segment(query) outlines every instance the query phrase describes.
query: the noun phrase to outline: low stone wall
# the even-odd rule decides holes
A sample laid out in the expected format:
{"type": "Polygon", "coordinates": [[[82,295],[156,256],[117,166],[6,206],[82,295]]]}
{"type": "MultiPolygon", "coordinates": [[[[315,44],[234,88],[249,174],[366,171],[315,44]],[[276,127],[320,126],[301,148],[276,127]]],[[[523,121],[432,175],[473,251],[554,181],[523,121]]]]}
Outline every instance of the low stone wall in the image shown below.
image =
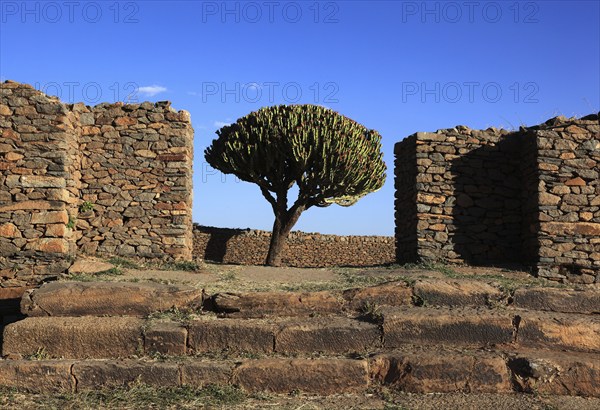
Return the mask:
{"type": "MultiPolygon", "coordinates": [[[[395,246],[393,237],[377,236],[346,236],[326,235],[293,231],[290,235],[284,248],[282,261],[285,266],[296,267],[362,266],[369,266],[386,264],[395,262],[395,246]]],[[[194,256],[198,258],[225,263],[247,265],[261,265],[265,263],[270,241],[271,232],[265,231],[207,227],[194,225],[194,256]]]]}

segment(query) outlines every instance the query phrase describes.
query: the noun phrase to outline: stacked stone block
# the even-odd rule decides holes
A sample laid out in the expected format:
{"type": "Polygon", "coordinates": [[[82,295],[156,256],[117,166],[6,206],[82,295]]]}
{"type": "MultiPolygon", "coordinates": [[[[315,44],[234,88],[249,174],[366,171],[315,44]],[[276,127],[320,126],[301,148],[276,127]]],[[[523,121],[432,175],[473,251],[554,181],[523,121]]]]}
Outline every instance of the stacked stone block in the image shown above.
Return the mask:
{"type": "Polygon", "coordinates": [[[2,287],[25,286],[33,280],[43,280],[63,271],[68,264],[68,259],[75,251],[71,230],[67,227],[69,220],[69,210],[75,199],[69,190],[73,158],[69,154],[69,146],[75,142],[75,136],[70,132],[73,128],[72,119],[67,108],[56,99],[48,97],[29,86],[11,82],[0,83],[0,273],[2,287]]]}
{"type": "Polygon", "coordinates": [[[453,262],[482,263],[508,260],[519,260],[521,227],[521,184],[518,174],[520,164],[516,140],[507,131],[490,128],[484,131],[472,130],[462,125],[452,129],[439,130],[435,133],[417,133],[396,145],[396,224],[399,262],[411,262],[418,260],[447,260],[453,262]],[[410,170],[413,160],[416,166],[410,170]]]}
{"type": "Polygon", "coordinates": [[[192,240],[191,221],[193,131],[191,127],[189,114],[185,111],[176,112],[167,102],[141,104],[104,104],[91,108],[82,106],[76,107],[82,126],[80,141],[81,155],[81,199],[86,206],[82,206],[77,216],[77,245],[84,253],[106,255],[137,256],[151,258],[160,258],[166,256],[187,259],[191,258],[192,240]]]}
{"type": "Polygon", "coordinates": [[[538,151],[537,163],[540,175],[538,200],[539,204],[539,272],[542,276],[579,283],[591,283],[598,281],[600,273],[600,127],[598,115],[591,115],[578,120],[569,120],[559,117],[529,130],[529,134],[536,139],[538,151]]]}
{"type": "Polygon", "coordinates": [[[555,280],[587,283],[600,282],[600,164],[600,126],[596,114],[579,119],[554,118],[541,125],[512,132],[491,128],[482,131],[460,126],[431,133],[417,133],[396,144],[396,226],[397,260],[404,263],[423,260],[490,265],[517,264],[534,267],[540,276],[555,280]]]}
{"type": "Polygon", "coordinates": [[[0,85],[0,287],[13,287],[34,284],[64,272],[79,249],[88,254],[132,256],[167,259],[190,259],[192,255],[192,224],[191,220],[193,133],[188,112],[173,110],[168,102],[123,105],[119,103],[88,107],[82,104],[67,105],[34,89],[28,85],[8,81],[0,85]]]}

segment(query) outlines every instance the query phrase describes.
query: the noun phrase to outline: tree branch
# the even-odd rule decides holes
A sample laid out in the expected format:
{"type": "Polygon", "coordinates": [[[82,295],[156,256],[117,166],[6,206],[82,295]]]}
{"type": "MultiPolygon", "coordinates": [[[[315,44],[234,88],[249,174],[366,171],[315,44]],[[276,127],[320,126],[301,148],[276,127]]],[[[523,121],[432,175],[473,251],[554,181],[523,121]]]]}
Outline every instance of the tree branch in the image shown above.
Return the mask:
{"type": "Polygon", "coordinates": [[[261,192],[268,202],[270,203],[272,207],[274,212],[276,212],[277,208],[277,203],[275,199],[271,194],[268,189],[267,189],[263,186],[260,183],[259,186],[261,190],[261,192]]]}

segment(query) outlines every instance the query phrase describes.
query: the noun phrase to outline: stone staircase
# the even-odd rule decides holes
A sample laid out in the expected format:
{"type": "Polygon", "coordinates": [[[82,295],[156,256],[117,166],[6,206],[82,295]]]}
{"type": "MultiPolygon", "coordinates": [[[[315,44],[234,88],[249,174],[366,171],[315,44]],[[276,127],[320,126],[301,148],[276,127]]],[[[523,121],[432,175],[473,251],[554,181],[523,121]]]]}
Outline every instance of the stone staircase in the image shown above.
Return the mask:
{"type": "Polygon", "coordinates": [[[530,392],[600,397],[600,290],[592,286],[582,290],[546,287],[520,288],[508,293],[491,284],[475,280],[423,279],[408,283],[401,281],[343,291],[226,293],[208,295],[192,287],[137,282],[52,282],[24,294],[20,308],[26,318],[3,327],[0,386],[23,388],[35,392],[73,392],[114,387],[140,382],[153,386],[183,386],[200,387],[212,384],[232,384],[251,392],[290,393],[300,391],[313,394],[361,393],[379,386],[415,393],[440,393],[451,392],[488,393],[530,392]]]}

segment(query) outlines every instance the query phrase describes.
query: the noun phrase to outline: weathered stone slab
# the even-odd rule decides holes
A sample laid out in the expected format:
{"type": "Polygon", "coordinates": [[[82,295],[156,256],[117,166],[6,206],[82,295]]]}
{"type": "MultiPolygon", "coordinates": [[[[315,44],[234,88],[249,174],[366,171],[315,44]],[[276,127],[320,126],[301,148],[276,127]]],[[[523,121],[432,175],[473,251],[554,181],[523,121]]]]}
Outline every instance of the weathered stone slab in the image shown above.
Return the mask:
{"type": "Polygon", "coordinates": [[[70,392],[75,390],[75,381],[71,375],[71,371],[72,361],[61,361],[49,360],[39,361],[17,360],[0,360],[0,386],[5,387],[23,389],[28,391],[41,393],[48,392],[70,392]]]}
{"type": "Polygon", "coordinates": [[[221,319],[209,318],[205,319],[192,321],[189,325],[188,336],[188,344],[191,350],[195,352],[219,352],[221,351],[238,352],[268,353],[273,351],[275,334],[275,326],[261,320],[221,319]]]}
{"type": "Polygon", "coordinates": [[[521,353],[509,359],[508,364],[511,370],[516,375],[514,379],[521,391],[539,394],[570,395],[600,397],[600,359],[597,354],[581,353],[560,353],[537,351],[529,353],[521,353]]]}
{"type": "Polygon", "coordinates": [[[516,340],[519,345],[530,347],[545,347],[555,349],[560,348],[575,351],[581,351],[600,352],[600,318],[593,316],[587,316],[574,314],[535,312],[522,312],[520,315],[520,322],[516,340]]]}
{"type": "Polygon", "coordinates": [[[200,388],[210,384],[215,384],[219,385],[228,384],[232,376],[233,368],[233,364],[230,364],[222,362],[193,360],[184,362],[181,365],[181,379],[182,385],[200,388]]]}
{"type": "Polygon", "coordinates": [[[352,392],[363,392],[368,386],[369,382],[367,360],[333,359],[264,359],[247,361],[234,370],[233,382],[248,391],[262,391],[278,393],[288,393],[295,391],[325,395],[352,392]]]}
{"type": "Polygon", "coordinates": [[[42,353],[54,358],[108,358],[127,357],[140,354],[143,347],[142,331],[143,321],[135,318],[121,317],[62,317],[50,318],[34,317],[10,324],[5,327],[3,333],[2,354],[27,356],[42,353]]]}
{"type": "Polygon", "coordinates": [[[352,309],[359,310],[370,304],[373,306],[381,306],[385,305],[390,306],[394,306],[411,305],[413,293],[411,288],[404,282],[392,282],[383,284],[376,286],[351,289],[344,291],[343,298],[348,301],[348,306],[352,309]]]}
{"type": "Polygon", "coordinates": [[[255,318],[275,314],[279,316],[295,316],[308,315],[312,313],[330,313],[339,312],[343,306],[342,301],[335,295],[326,291],[321,292],[261,292],[241,294],[225,293],[221,293],[214,296],[213,301],[214,307],[216,311],[233,317],[242,317],[255,318]]]}
{"type": "Polygon", "coordinates": [[[502,358],[483,354],[479,352],[472,355],[462,355],[441,350],[437,352],[411,353],[404,354],[400,353],[386,354],[375,356],[370,363],[372,379],[386,385],[390,385],[402,391],[414,393],[442,393],[459,392],[490,393],[507,392],[511,391],[511,386],[509,374],[506,364],[502,358]]]}
{"type": "Polygon", "coordinates": [[[416,281],[414,288],[415,296],[419,298],[424,305],[429,306],[485,306],[498,301],[502,298],[502,292],[498,289],[488,284],[479,281],[437,280],[429,280],[425,279],[416,281]]]}
{"type": "Polygon", "coordinates": [[[180,381],[179,374],[179,369],[177,363],[155,362],[145,362],[130,360],[123,361],[94,361],[76,362],[73,367],[72,372],[77,381],[77,391],[93,390],[101,388],[128,386],[137,383],[143,383],[151,386],[160,387],[173,387],[178,386],[180,381]]]}
{"type": "Polygon", "coordinates": [[[82,259],[77,259],[73,264],[68,270],[70,274],[93,274],[105,271],[115,267],[113,264],[101,261],[102,260],[82,259]]]}
{"type": "Polygon", "coordinates": [[[591,314],[600,313],[600,291],[592,289],[586,290],[578,290],[558,288],[520,288],[515,291],[513,304],[517,307],[527,309],[540,310],[558,312],[591,314]]]}
{"type": "Polygon", "coordinates": [[[171,322],[151,322],[146,328],[144,332],[144,350],[146,354],[160,353],[160,354],[177,356],[187,354],[187,330],[182,324],[171,322]]]}
{"type": "Polygon", "coordinates": [[[101,282],[51,282],[43,285],[29,294],[23,297],[21,305],[22,313],[31,316],[63,316],[110,315],[145,316],[153,312],[167,310],[174,307],[179,309],[194,308],[202,304],[202,291],[191,287],[180,285],[166,285],[155,283],[101,282]]]}
{"type": "Polygon", "coordinates": [[[371,351],[381,346],[381,334],[377,325],[346,318],[332,318],[325,317],[321,318],[297,320],[282,324],[282,328],[275,337],[275,351],[282,353],[307,353],[320,352],[338,354],[357,352],[363,353],[371,351]]]}
{"type": "Polygon", "coordinates": [[[383,310],[383,317],[384,347],[389,348],[399,347],[407,343],[420,344],[446,344],[475,345],[480,346],[494,344],[511,343],[513,336],[512,316],[508,314],[494,313],[487,310],[481,310],[464,308],[460,309],[404,308],[395,308],[383,310]]]}

